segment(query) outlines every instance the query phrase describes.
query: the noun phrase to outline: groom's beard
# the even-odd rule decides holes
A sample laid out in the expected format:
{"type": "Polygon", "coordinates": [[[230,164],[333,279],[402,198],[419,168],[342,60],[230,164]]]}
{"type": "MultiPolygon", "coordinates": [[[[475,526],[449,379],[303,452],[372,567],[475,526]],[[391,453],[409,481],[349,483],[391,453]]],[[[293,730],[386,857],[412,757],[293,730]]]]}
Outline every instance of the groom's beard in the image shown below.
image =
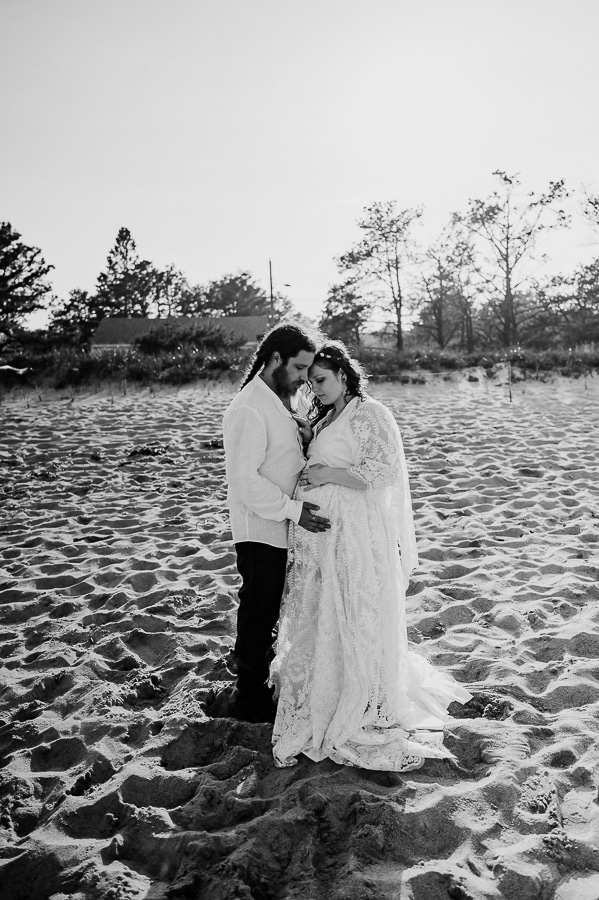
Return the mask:
{"type": "Polygon", "coordinates": [[[277,394],[281,399],[285,399],[294,396],[302,383],[301,381],[297,382],[292,382],[290,378],[285,364],[281,363],[277,368],[273,370],[272,375],[273,380],[277,394]]]}

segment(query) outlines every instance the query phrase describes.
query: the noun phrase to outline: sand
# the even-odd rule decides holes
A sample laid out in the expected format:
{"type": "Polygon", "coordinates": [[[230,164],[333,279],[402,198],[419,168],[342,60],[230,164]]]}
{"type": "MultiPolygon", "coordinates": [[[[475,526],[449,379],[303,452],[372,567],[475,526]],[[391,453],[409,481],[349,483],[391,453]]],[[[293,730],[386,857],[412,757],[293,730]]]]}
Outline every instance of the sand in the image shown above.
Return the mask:
{"type": "Polygon", "coordinates": [[[599,896],[599,377],[514,383],[511,403],[505,380],[477,374],[415,385],[374,384],[370,392],[390,406],[402,428],[410,470],[421,561],[409,591],[409,635],[419,650],[476,694],[468,708],[455,707],[445,740],[458,761],[428,761],[422,770],[399,776],[304,760],[295,768],[275,770],[270,753],[270,727],[205,717],[201,704],[209,691],[233,680],[226,661],[233,643],[238,579],[226,510],[220,419],[235,387],[225,384],[170,388],[40,393],[13,388],[2,396],[0,454],[0,886],[1,900],[135,900],[139,898],[373,900],[479,900],[597,900],[599,896]]]}

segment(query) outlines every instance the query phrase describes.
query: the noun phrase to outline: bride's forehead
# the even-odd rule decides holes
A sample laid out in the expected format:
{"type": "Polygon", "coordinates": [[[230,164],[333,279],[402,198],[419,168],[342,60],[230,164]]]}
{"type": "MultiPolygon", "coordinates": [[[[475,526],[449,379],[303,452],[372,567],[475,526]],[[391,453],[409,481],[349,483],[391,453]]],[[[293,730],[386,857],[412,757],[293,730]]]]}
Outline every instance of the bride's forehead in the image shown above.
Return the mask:
{"type": "Polygon", "coordinates": [[[310,378],[329,375],[335,375],[332,369],[318,365],[319,364],[313,364],[310,368],[308,373],[310,378]]]}

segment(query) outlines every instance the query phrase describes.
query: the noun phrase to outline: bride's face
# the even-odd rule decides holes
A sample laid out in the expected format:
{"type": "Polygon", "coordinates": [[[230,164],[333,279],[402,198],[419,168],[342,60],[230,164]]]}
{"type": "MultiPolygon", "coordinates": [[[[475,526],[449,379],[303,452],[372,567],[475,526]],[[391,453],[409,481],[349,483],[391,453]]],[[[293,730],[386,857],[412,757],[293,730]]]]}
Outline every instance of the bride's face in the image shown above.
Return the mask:
{"type": "Polygon", "coordinates": [[[309,380],[313,391],[323,405],[327,406],[333,404],[344,395],[345,384],[342,380],[340,371],[336,372],[330,369],[322,367],[318,365],[312,365],[309,371],[309,380]]]}

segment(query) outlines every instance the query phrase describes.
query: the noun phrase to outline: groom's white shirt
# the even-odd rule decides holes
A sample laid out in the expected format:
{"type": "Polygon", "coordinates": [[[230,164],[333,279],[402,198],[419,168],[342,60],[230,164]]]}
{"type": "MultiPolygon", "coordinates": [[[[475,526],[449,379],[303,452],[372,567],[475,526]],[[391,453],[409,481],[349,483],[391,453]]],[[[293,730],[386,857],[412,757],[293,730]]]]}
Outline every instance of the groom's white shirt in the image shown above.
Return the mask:
{"type": "Polygon", "coordinates": [[[303,502],[291,499],[300,473],[305,465],[297,424],[276,394],[256,375],[237,395],[230,404],[223,418],[223,431],[231,527],[234,542],[252,541],[286,549],[288,543],[288,521],[299,522],[303,502]]]}

